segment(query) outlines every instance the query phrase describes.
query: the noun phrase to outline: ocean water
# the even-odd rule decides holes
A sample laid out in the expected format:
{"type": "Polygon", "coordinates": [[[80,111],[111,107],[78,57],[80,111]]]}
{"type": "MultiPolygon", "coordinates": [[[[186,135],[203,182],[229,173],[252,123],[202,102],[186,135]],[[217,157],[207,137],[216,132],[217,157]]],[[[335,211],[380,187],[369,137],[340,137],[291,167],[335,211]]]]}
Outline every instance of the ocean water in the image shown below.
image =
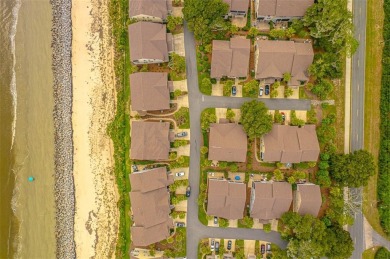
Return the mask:
{"type": "Polygon", "coordinates": [[[53,87],[51,37],[51,24],[52,14],[49,0],[0,0],[0,152],[0,258],[55,258],[55,225],[54,182],[54,144],[53,107],[53,87]],[[35,181],[31,183],[26,180],[30,176],[35,176],[35,181]]]}

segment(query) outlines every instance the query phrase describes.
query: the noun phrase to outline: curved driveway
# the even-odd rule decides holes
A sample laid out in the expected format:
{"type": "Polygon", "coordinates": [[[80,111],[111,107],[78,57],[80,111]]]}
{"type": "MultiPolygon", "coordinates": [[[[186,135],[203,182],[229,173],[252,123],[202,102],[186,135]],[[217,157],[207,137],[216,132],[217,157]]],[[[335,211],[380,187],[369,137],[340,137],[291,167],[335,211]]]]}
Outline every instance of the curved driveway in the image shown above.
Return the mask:
{"type": "MultiPolygon", "coordinates": [[[[191,128],[190,147],[190,167],[189,182],[192,189],[192,193],[188,200],[187,217],[187,258],[192,259],[198,258],[198,244],[200,239],[209,237],[226,239],[230,238],[252,240],[262,240],[274,243],[284,249],[288,243],[281,239],[279,233],[276,232],[266,233],[262,230],[237,228],[217,228],[204,226],[198,219],[198,211],[197,198],[199,193],[200,171],[200,147],[201,139],[200,116],[202,110],[209,107],[234,108],[238,108],[245,102],[253,99],[249,98],[239,98],[208,96],[202,95],[199,91],[196,61],[195,44],[193,34],[188,31],[186,25],[184,30],[185,40],[186,65],[187,73],[187,81],[189,97],[190,121],[191,128]]],[[[310,100],[263,99],[262,101],[266,104],[269,109],[288,110],[310,110],[310,100]]]]}

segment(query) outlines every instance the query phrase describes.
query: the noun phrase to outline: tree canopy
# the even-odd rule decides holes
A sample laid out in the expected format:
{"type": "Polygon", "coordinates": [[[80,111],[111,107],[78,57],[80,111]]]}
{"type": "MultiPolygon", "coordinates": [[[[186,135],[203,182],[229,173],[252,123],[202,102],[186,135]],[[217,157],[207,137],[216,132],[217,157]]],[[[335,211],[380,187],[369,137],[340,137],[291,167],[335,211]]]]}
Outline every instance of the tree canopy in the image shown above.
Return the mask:
{"type": "Polygon", "coordinates": [[[352,21],[352,13],[347,8],[347,0],[318,0],[317,2],[307,9],[306,13],[303,19],[303,24],[309,28],[311,36],[319,41],[320,46],[329,52],[337,53],[341,52],[350,55],[354,53],[358,46],[358,41],[353,36],[354,27],[352,21]]]}
{"type": "Polygon", "coordinates": [[[289,258],[301,258],[305,259],[314,258],[320,258],[325,256],[329,258],[348,258],[351,256],[353,249],[353,242],[348,232],[344,230],[338,225],[327,227],[323,221],[310,215],[302,216],[293,212],[287,212],[282,217],[280,221],[281,225],[281,234],[283,238],[289,241],[286,252],[289,258]]]}
{"type": "Polygon", "coordinates": [[[248,102],[244,103],[241,107],[241,122],[243,126],[245,131],[250,139],[257,138],[255,137],[260,137],[266,133],[271,131],[273,123],[273,119],[272,115],[268,113],[268,109],[264,103],[255,100],[248,102]]]}
{"type": "Polygon", "coordinates": [[[331,177],[336,181],[341,184],[345,186],[352,187],[359,187],[367,185],[368,180],[370,176],[374,175],[375,171],[375,166],[373,156],[367,151],[363,150],[359,150],[349,154],[336,154],[331,157],[330,164],[330,169],[331,177]]]}
{"type": "Polygon", "coordinates": [[[202,43],[208,43],[212,41],[213,35],[211,29],[218,27],[223,27],[227,24],[222,17],[228,13],[229,5],[220,0],[185,0],[184,5],[183,11],[184,17],[188,24],[188,28],[194,32],[195,39],[202,41],[202,43]]]}

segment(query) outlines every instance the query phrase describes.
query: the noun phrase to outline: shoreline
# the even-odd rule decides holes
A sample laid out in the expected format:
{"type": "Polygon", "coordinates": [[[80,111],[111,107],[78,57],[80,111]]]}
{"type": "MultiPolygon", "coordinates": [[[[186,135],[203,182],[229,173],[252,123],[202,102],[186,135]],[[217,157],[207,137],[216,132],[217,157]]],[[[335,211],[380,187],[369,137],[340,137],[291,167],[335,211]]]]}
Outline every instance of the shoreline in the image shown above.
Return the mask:
{"type": "Polygon", "coordinates": [[[55,181],[54,192],[55,190],[56,220],[55,230],[56,234],[56,258],[76,258],[76,253],[74,235],[75,195],[75,190],[73,174],[73,140],[72,117],[72,64],[71,60],[72,54],[72,30],[71,9],[72,5],[71,0],[50,0],[53,14],[52,36],[53,61],[52,66],[54,78],[54,108],[53,112],[54,120],[55,144],[55,171],[54,175],[55,181]]]}

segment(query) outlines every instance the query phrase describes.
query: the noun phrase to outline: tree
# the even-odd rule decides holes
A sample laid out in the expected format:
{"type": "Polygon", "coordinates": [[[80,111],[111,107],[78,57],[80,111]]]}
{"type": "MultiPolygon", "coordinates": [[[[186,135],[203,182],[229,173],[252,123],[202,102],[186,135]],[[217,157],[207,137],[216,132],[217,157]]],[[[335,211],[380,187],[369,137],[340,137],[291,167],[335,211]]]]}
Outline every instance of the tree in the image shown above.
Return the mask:
{"type": "Polygon", "coordinates": [[[246,216],[244,218],[240,220],[241,224],[245,226],[247,227],[245,228],[252,228],[254,224],[253,218],[246,216]]]}
{"type": "Polygon", "coordinates": [[[226,114],[226,119],[227,119],[231,122],[233,122],[236,115],[234,111],[232,109],[228,108],[226,114]]]}
{"type": "Polygon", "coordinates": [[[332,259],[333,258],[337,259],[350,258],[354,249],[354,247],[353,242],[350,236],[349,232],[345,231],[342,227],[338,225],[334,225],[327,229],[326,234],[327,232],[327,238],[326,239],[328,248],[326,254],[325,252],[325,256],[332,259]]]}
{"type": "Polygon", "coordinates": [[[200,153],[204,155],[208,153],[208,147],[206,146],[202,146],[200,149],[200,153]]]}
{"type": "Polygon", "coordinates": [[[204,78],[203,78],[200,84],[200,91],[204,94],[211,95],[212,91],[212,84],[210,78],[206,77],[204,78]]]}
{"type": "Polygon", "coordinates": [[[276,89],[272,89],[270,95],[271,98],[276,98],[278,95],[278,90],[276,89]]]}
{"type": "Polygon", "coordinates": [[[337,154],[332,156],[330,162],[330,172],[333,179],[339,183],[345,186],[352,187],[359,187],[367,185],[370,176],[374,175],[375,171],[375,166],[373,156],[367,151],[363,150],[359,150],[349,154],[337,154]]]}
{"type": "Polygon", "coordinates": [[[332,82],[326,79],[321,79],[314,85],[311,91],[316,95],[322,100],[325,100],[329,94],[333,91],[334,86],[333,86],[332,82]]]}
{"type": "Polygon", "coordinates": [[[271,231],[271,225],[269,222],[268,224],[264,224],[263,227],[264,232],[266,233],[270,233],[271,231]]]}
{"type": "Polygon", "coordinates": [[[323,257],[334,258],[349,258],[353,250],[353,244],[348,232],[344,230],[336,224],[331,224],[328,228],[324,221],[309,215],[301,216],[294,212],[288,212],[283,214],[280,220],[282,238],[290,241],[287,247],[287,255],[291,258],[319,258],[323,257]],[[344,247],[346,251],[339,251],[344,247]]]}
{"type": "Polygon", "coordinates": [[[291,80],[291,73],[286,72],[286,73],[283,74],[283,81],[287,83],[288,82],[291,80]]]}
{"type": "Polygon", "coordinates": [[[211,249],[208,242],[201,242],[200,247],[200,251],[202,255],[212,254],[211,253],[211,249]]]}
{"type": "Polygon", "coordinates": [[[243,85],[243,96],[246,97],[253,97],[253,98],[257,97],[259,89],[258,91],[259,84],[258,81],[253,79],[254,80],[252,80],[248,82],[243,85]]]}
{"type": "Polygon", "coordinates": [[[275,123],[282,123],[283,121],[283,117],[281,113],[280,114],[279,110],[276,110],[274,114],[274,119],[275,123]]]}
{"type": "Polygon", "coordinates": [[[300,127],[305,125],[305,121],[300,119],[296,116],[296,114],[295,110],[292,110],[290,114],[290,121],[292,126],[298,126],[300,127]]]}
{"type": "Polygon", "coordinates": [[[380,247],[376,253],[375,255],[375,259],[386,259],[390,258],[390,254],[389,250],[388,250],[385,248],[384,247],[380,247]]]}
{"type": "Polygon", "coordinates": [[[331,183],[331,178],[330,180],[329,172],[325,170],[319,170],[316,174],[316,183],[322,187],[330,187],[331,183]]]}
{"type": "Polygon", "coordinates": [[[227,24],[222,17],[228,13],[229,5],[219,0],[206,0],[202,1],[196,0],[185,0],[184,5],[183,12],[184,18],[187,22],[189,29],[194,32],[195,39],[202,41],[202,43],[210,43],[213,38],[213,34],[211,29],[218,27],[216,26],[223,27],[227,24]]]}
{"type": "Polygon", "coordinates": [[[264,103],[255,100],[248,102],[244,103],[241,107],[241,122],[243,126],[245,131],[250,139],[253,139],[257,137],[260,137],[266,133],[268,133],[272,128],[273,120],[272,115],[269,114],[267,108],[264,103]]]}
{"type": "Polygon", "coordinates": [[[170,54],[170,60],[168,66],[174,71],[179,74],[182,73],[184,73],[186,68],[185,58],[173,52],[173,53],[170,54]]]}
{"type": "Polygon", "coordinates": [[[251,27],[248,32],[247,36],[250,38],[254,39],[255,37],[259,35],[260,31],[255,27],[251,27]]]}
{"type": "Polygon", "coordinates": [[[307,9],[305,15],[302,20],[303,20],[304,25],[308,27],[310,31],[310,35],[314,38],[318,39],[320,46],[324,48],[327,52],[340,53],[344,53],[348,55],[352,55],[356,51],[358,44],[357,40],[353,36],[354,26],[352,22],[352,13],[347,8],[346,0],[335,0],[331,1],[325,0],[318,0],[317,2],[307,9]]]}
{"type": "Polygon", "coordinates": [[[167,18],[167,26],[168,30],[172,32],[173,31],[175,30],[178,25],[182,25],[183,23],[183,18],[181,17],[169,15],[167,18]]]}
{"type": "Polygon", "coordinates": [[[176,89],[174,92],[174,97],[176,98],[182,95],[182,91],[180,89],[176,89]]]}
{"type": "Polygon", "coordinates": [[[278,181],[283,181],[284,179],[284,175],[280,169],[275,169],[273,173],[274,173],[275,180],[278,181]]]}
{"type": "Polygon", "coordinates": [[[296,32],[294,28],[292,27],[288,27],[290,28],[285,29],[285,35],[288,39],[292,37],[295,33],[296,32]]]}
{"type": "Polygon", "coordinates": [[[340,57],[336,53],[328,52],[324,52],[326,53],[321,53],[315,54],[313,63],[309,68],[308,70],[310,74],[320,79],[325,78],[330,78],[332,79],[337,78],[341,78],[342,74],[342,63],[340,57]]]}
{"type": "Polygon", "coordinates": [[[223,88],[223,96],[229,96],[231,95],[232,87],[234,83],[232,80],[227,80],[224,85],[223,88]]]}
{"type": "Polygon", "coordinates": [[[218,219],[219,227],[225,228],[229,226],[229,222],[228,220],[223,218],[220,218],[218,219]]]}
{"type": "Polygon", "coordinates": [[[284,94],[285,97],[287,98],[293,95],[294,92],[293,92],[292,88],[288,87],[285,87],[284,94]]]}
{"type": "Polygon", "coordinates": [[[210,125],[210,123],[216,123],[217,118],[216,116],[215,109],[211,108],[208,108],[204,110],[201,115],[201,128],[204,130],[208,129],[210,125]]]}
{"type": "Polygon", "coordinates": [[[284,38],[286,37],[286,33],[285,30],[281,29],[271,29],[269,33],[270,37],[278,39],[284,38]]]}

